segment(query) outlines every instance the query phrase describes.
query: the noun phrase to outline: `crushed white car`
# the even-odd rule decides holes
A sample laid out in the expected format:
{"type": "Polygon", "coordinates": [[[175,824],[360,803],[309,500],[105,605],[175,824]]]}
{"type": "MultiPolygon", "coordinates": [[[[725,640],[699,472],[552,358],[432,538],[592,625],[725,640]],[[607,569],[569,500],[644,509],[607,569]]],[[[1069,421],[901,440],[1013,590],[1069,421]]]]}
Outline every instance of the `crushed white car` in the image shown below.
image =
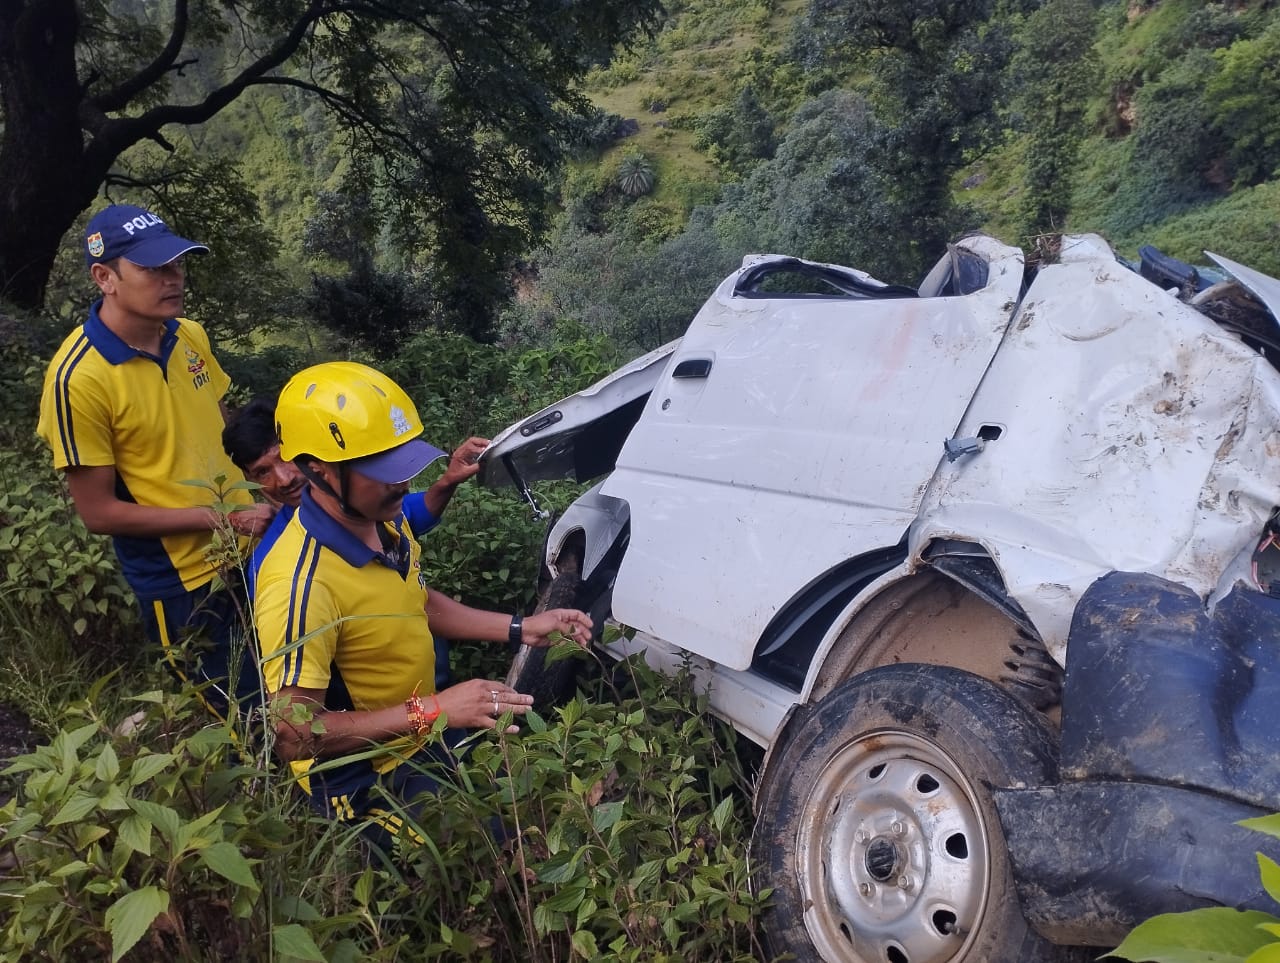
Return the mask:
{"type": "Polygon", "coordinates": [[[637,630],[612,646],[615,656],[638,650],[658,666],[692,659],[718,714],[768,751],[757,799],[756,859],[760,884],[776,890],[768,934],[774,949],[800,958],[882,963],[985,963],[1077,959],[1076,946],[1114,946],[1135,923],[1155,912],[1266,900],[1256,879],[1240,878],[1266,843],[1233,822],[1274,809],[1280,793],[1280,736],[1246,723],[1280,645],[1256,649],[1260,636],[1280,643],[1280,625],[1250,577],[1250,558],[1280,498],[1280,282],[1220,256],[1218,281],[1148,249],[1138,266],[1123,264],[1099,236],[1063,236],[1055,252],[1030,268],[1022,251],[982,235],[958,240],[916,289],[882,283],[857,270],[778,256],[750,257],[714,291],[682,337],[501,433],[482,458],[482,482],[522,489],[551,478],[601,479],[553,523],[544,557],[556,603],[571,602],[637,630]],[[1133,708],[1169,698],[1199,702],[1175,717],[1133,708]],[[1190,839],[1168,840],[1182,824],[1197,827],[1190,839]],[[1190,744],[1212,758],[1186,764],[1190,744]]]}

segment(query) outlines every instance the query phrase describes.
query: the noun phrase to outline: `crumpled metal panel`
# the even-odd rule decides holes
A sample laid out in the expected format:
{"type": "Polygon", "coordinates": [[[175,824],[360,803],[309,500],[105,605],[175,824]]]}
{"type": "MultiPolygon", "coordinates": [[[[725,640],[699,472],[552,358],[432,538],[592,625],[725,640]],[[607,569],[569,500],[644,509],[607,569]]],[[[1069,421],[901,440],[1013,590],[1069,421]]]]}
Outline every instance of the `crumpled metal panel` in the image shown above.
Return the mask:
{"type": "Polygon", "coordinates": [[[941,463],[911,531],[910,546],[916,560],[930,540],[941,537],[976,540],[993,555],[1010,593],[1029,615],[1055,659],[1064,663],[1070,620],[1077,601],[1090,584],[1112,570],[1146,572],[1186,585],[1202,598],[1208,597],[1235,557],[1251,548],[1272,508],[1280,502],[1280,375],[1259,354],[1194,310],[1120,265],[1101,238],[1064,237],[1060,263],[1042,268],[1024,298],[956,436],[999,435],[978,453],[941,463]]]}
{"type": "Polygon", "coordinates": [[[990,263],[987,286],[966,296],[888,300],[734,296],[738,274],[726,279],[694,318],[601,491],[630,504],[632,525],[630,544],[612,593],[613,612],[623,622],[736,670],[745,670],[769,621],[818,575],[865,552],[898,543],[917,513],[947,437],[953,433],[1005,332],[1022,284],[1022,251],[979,236],[960,242],[990,263]],[[685,360],[712,362],[706,378],[680,380],[670,375],[685,360]]]}

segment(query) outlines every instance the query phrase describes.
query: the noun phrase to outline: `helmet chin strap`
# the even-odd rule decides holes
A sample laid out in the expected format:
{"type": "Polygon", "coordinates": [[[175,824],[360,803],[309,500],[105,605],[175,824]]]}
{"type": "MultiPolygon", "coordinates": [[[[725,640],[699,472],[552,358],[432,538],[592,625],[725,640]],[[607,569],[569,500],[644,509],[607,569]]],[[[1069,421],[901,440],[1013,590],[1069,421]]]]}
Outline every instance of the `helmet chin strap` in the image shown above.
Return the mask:
{"type": "Polygon", "coordinates": [[[349,505],[347,498],[349,491],[349,468],[346,462],[337,463],[341,487],[341,491],[337,492],[323,477],[300,458],[296,460],[297,467],[311,484],[337,501],[341,510],[346,517],[355,521],[369,521],[368,517],[349,505]]]}

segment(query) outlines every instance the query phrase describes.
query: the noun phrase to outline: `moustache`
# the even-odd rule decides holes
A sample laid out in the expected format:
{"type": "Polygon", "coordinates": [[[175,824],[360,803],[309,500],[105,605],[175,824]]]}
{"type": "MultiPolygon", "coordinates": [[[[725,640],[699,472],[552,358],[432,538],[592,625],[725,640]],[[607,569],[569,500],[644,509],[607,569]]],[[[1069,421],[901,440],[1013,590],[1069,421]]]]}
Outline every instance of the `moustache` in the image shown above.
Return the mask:
{"type": "Polygon", "coordinates": [[[405,488],[396,490],[388,494],[382,501],[382,507],[389,508],[393,507],[396,503],[400,502],[408,493],[407,485],[405,488]]]}

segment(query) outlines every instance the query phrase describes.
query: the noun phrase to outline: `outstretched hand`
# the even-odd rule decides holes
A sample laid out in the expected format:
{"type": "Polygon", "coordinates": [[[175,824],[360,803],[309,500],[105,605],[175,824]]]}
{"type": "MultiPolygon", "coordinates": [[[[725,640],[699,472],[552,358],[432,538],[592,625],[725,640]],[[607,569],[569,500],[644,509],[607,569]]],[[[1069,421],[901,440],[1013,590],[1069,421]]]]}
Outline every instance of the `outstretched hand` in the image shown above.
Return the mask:
{"type": "MultiPolygon", "coordinates": [[[[520,693],[502,682],[482,679],[472,679],[447,688],[437,694],[437,701],[450,726],[469,728],[496,728],[502,715],[510,711],[518,716],[526,713],[533,702],[533,696],[520,693]]],[[[513,724],[503,730],[508,734],[519,732],[519,727],[513,724]]]]}
{"type": "Polygon", "coordinates": [[[227,516],[228,523],[234,532],[240,535],[257,537],[262,535],[270,525],[277,511],[276,506],[266,503],[256,503],[251,506],[233,509],[227,516]]]}
{"type": "Polygon", "coordinates": [[[591,641],[593,624],[590,617],[580,610],[572,609],[552,609],[525,618],[522,623],[522,642],[533,647],[548,647],[556,640],[550,637],[557,632],[565,638],[585,647],[591,641]]]}
{"type": "Polygon", "coordinates": [[[479,469],[478,459],[489,444],[489,440],[481,437],[471,437],[456,448],[450,457],[445,471],[440,480],[446,485],[455,486],[478,473],[479,469]]]}

